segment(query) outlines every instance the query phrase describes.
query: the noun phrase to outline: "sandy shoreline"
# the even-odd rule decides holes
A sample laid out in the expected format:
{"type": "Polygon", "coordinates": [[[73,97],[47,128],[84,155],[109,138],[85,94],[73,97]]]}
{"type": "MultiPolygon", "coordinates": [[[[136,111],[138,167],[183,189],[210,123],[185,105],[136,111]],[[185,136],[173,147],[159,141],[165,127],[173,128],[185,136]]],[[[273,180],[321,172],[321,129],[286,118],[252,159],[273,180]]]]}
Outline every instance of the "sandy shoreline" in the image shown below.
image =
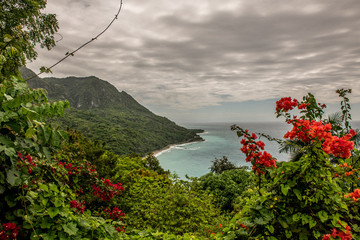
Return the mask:
{"type": "Polygon", "coordinates": [[[182,146],[194,143],[206,141],[203,139],[201,140],[194,141],[190,141],[174,144],[169,145],[163,148],[152,152],[152,154],[156,157],[169,150],[170,149],[175,147],[182,146]]]}

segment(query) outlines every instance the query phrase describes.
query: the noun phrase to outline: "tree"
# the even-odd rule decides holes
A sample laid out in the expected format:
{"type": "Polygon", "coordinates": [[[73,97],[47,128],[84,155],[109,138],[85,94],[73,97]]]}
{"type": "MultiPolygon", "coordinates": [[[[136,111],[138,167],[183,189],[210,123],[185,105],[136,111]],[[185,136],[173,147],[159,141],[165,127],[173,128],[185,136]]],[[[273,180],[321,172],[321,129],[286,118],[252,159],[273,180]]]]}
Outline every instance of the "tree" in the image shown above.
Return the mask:
{"type": "Polygon", "coordinates": [[[213,164],[210,169],[212,173],[219,174],[227,170],[235,169],[237,167],[231,162],[230,162],[226,156],[224,156],[220,159],[215,158],[215,160],[211,162],[213,163],[213,164]]]}
{"type": "Polygon", "coordinates": [[[53,35],[58,29],[58,23],[54,14],[45,14],[40,11],[46,7],[46,0],[0,0],[0,79],[1,83],[7,77],[11,75],[18,75],[18,67],[25,65],[25,60],[33,60],[37,58],[37,53],[35,50],[35,46],[39,43],[41,47],[45,47],[50,50],[55,44],[53,35]]]}

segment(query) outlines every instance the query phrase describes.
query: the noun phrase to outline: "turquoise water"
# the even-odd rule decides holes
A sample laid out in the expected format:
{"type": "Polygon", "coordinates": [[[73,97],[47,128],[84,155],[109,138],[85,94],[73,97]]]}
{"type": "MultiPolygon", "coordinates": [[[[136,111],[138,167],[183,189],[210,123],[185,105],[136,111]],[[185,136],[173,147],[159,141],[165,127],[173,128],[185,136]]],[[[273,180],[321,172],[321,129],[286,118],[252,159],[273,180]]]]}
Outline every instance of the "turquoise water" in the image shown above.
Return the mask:
{"type": "MultiPolygon", "coordinates": [[[[235,132],[230,130],[231,123],[208,123],[204,124],[188,124],[184,127],[191,128],[202,129],[206,132],[200,136],[206,140],[205,141],[180,145],[175,146],[156,155],[161,165],[165,169],[176,173],[179,177],[184,179],[186,175],[193,177],[199,177],[209,172],[212,162],[216,158],[221,158],[225,156],[232,162],[238,166],[250,166],[250,164],[245,162],[245,155],[240,150],[241,146],[240,141],[235,132]]],[[[237,125],[252,132],[261,132],[281,139],[289,128],[287,124],[280,122],[264,122],[262,123],[238,123],[237,125]]],[[[260,138],[265,144],[265,150],[271,154],[280,161],[285,161],[289,158],[287,154],[279,154],[278,151],[279,145],[275,142],[270,142],[264,138],[260,138]]]]}

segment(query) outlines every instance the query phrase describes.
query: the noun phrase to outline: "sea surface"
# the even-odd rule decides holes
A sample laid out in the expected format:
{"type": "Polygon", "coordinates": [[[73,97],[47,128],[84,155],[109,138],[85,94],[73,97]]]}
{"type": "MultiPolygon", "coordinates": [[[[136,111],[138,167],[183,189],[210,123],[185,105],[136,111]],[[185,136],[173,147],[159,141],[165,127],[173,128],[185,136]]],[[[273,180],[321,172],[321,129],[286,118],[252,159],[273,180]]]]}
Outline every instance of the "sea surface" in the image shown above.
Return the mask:
{"type": "MultiPolygon", "coordinates": [[[[199,177],[209,172],[213,161],[222,157],[225,156],[237,166],[250,166],[250,163],[245,162],[245,156],[240,150],[241,146],[240,141],[235,131],[231,131],[229,127],[235,123],[206,123],[202,124],[190,124],[182,125],[188,128],[202,129],[206,132],[200,135],[206,141],[200,142],[190,143],[172,146],[172,147],[157,154],[155,154],[163,168],[177,174],[180,178],[185,179],[185,175],[192,177],[199,177]]],[[[263,133],[278,138],[282,138],[284,135],[291,127],[282,122],[256,122],[251,123],[237,123],[236,125],[255,133],[263,133]]],[[[270,142],[265,138],[260,138],[265,144],[265,150],[280,161],[287,161],[289,157],[289,154],[279,153],[279,144],[275,141],[270,142]]]]}
{"type": "MultiPolygon", "coordinates": [[[[234,123],[204,123],[202,124],[183,124],[184,127],[195,129],[202,129],[206,132],[200,135],[206,141],[200,142],[190,143],[172,146],[172,147],[157,154],[156,155],[160,163],[163,168],[177,174],[182,179],[186,179],[185,175],[192,177],[199,177],[209,172],[213,161],[217,158],[221,158],[225,156],[237,166],[250,166],[250,163],[245,162],[245,156],[240,150],[241,146],[240,141],[235,131],[231,131],[230,128],[234,123]]],[[[251,132],[268,134],[273,137],[283,139],[284,134],[291,129],[291,126],[283,122],[252,122],[236,123],[236,125],[251,132]]],[[[274,157],[279,161],[287,161],[290,155],[285,153],[279,154],[279,144],[274,141],[270,141],[262,137],[261,139],[265,144],[265,151],[269,152],[274,157]]],[[[360,129],[360,121],[352,121],[351,125],[353,129],[360,129]]]]}

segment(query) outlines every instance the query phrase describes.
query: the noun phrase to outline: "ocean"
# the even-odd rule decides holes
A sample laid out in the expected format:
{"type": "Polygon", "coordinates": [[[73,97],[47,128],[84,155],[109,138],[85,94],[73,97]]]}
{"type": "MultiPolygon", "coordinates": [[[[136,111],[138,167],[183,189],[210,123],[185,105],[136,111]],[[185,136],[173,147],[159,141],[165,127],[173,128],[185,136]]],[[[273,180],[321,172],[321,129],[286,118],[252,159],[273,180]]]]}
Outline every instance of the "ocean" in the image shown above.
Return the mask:
{"type": "MultiPolygon", "coordinates": [[[[235,131],[231,131],[229,127],[235,123],[205,123],[201,124],[187,124],[182,126],[193,129],[203,129],[205,132],[199,135],[206,141],[176,145],[155,155],[163,168],[177,174],[181,179],[185,179],[185,175],[192,177],[199,177],[209,172],[213,161],[222,157],[225,156],[233,163],[237,166],[250,166],[250,163],[245,162],[245,156],[240,150],[241,146],[240,141],[235,131]]],[[[282,138],[287,131],[291,129],[291,126],[279,121],[280,122],[269,122],[237,123],[236,125],[255,133],[263,133],[278,138],[282,138]]],[[[273,141],[269,141],[265,138],[260,138],[265,144],[265,150],[280,161],[287,161],[289,157],[289,154],[279,153],[279,144],[273,141]]]]}

